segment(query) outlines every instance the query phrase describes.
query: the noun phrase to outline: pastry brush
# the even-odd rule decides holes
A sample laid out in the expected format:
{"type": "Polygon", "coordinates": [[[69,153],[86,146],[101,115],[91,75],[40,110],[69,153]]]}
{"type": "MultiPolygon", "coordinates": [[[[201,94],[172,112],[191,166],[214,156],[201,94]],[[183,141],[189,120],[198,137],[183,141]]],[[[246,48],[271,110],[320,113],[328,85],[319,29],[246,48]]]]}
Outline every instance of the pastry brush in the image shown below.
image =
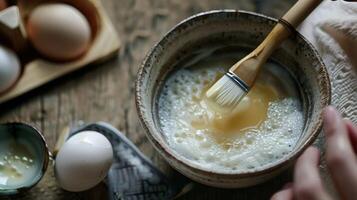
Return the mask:
{"type": "Polygon", "coordinates": [[[282,17],[268,35],[258,47],[246,56],[231,67],[228,72],[223,75],[218,81],[207,90],[206,97],[210,105],[214,108],[226,112],[231,112],[236,108],[240,101],[249,91],[254,84],[257,76],[261,68],[275,49],[277,49],[284,40],[288,38],[291,34],[295,33],[295,29],[319,4],[322,0],[298,0],[288,12],[282,17]]]}

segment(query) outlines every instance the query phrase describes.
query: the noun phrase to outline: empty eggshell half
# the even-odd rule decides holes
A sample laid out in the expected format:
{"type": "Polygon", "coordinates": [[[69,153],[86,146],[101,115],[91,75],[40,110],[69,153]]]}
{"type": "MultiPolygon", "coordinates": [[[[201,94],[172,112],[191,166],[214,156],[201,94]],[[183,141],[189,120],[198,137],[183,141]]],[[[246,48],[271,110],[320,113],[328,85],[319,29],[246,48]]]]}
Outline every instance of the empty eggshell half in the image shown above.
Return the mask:
{"type": "Polygon", "coordinates": [[[64,190],[75,192],[83,191],[93,187],[102,181],[106,176],[108,171],[111,166],[113,158],[113,150],[111,144],[106,137],[99,133],[94,131],[83,131],[69,138],[57,154],[55,165],[55,172],[58,183],[64,190]]]}
{"type": "Polygon", "coordinates": [[[0,45],[0,93],[1,93],[5,91],[11,87],[16,81],[20,75],[21,71],[21,67],[19,59],[17,55],[11,50],[5,47],[0,45]]]}
{"type": "Polygon", "coordinates": [[[45,4],[37,6],[30,14],[26,25],[28,33],[28,36],[35,49],[48,58],[61,61],[66,61],[76,59],[85,53],[89,47],[91,39],[91,29],[89,23],[84,15],[74,7],[67,4],[59,3],[53,3],[51,4],[45,4]]]}

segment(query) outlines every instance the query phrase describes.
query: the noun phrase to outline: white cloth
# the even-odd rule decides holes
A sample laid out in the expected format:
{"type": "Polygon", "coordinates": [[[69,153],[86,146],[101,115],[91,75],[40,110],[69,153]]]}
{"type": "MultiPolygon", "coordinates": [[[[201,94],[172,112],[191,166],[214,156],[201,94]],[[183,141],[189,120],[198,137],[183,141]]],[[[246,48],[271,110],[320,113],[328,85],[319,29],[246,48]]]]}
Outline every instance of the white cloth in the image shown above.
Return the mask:
{"type": "Polygon", "coordinates": [[[357,123],[357,2],[338,1],[324,0],[302,24],[297,30],[303,35],[313,44],[320,54],[328,70],[332,86],[332,105],[336,106],[343,114],[343,116],[350,119],[355,123],[357,123]]]}

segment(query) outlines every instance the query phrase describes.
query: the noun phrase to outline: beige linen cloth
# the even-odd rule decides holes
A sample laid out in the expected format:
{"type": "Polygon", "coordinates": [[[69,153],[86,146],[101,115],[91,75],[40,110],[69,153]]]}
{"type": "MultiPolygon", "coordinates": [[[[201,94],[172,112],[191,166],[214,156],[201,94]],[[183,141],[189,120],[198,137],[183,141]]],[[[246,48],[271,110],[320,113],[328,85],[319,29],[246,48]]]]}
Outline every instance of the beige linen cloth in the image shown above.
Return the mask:
{"type": "Polygon", "coordinates": [[[340,1],[324,0],[304,22],[299,28],[298,31],[308,39],[313,44],[320,54],[328,70],[332,86],[332,105],[336,106],[343,114],[343,116],[350,119],[355,123],[357,123],[357,2],[345,1],[338,0],[340,1]]]}

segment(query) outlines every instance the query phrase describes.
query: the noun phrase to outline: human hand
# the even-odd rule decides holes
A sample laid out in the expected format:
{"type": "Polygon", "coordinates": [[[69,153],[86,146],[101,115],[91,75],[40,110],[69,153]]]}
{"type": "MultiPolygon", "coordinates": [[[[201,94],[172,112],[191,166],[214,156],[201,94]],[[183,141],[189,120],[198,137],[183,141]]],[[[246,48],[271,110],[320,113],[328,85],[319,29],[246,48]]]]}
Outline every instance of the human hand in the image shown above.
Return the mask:
{"type": "MultiPolygon", "coordinates": [[[[356,156],[357,150],[357,127],[347,120],[343,120],[340,114],[332,106],[328,106],[324,111],[323,117],[324,121],[324,125],[323,127],[326,139],[326,162],[334,184],[338,193],[342,199],[351,200],[357,198],[357,160],[356,156]]],[[[320,155],[318,149],[314,147],[309,147],[300,157],[296,162],[294,174],[294,182],[286,185],[283,189],[272,196],[271,200],[290,200],[294,199],[311,200],[328,200],[332,198],[323,186],[318,169],[320,155]]]]}

